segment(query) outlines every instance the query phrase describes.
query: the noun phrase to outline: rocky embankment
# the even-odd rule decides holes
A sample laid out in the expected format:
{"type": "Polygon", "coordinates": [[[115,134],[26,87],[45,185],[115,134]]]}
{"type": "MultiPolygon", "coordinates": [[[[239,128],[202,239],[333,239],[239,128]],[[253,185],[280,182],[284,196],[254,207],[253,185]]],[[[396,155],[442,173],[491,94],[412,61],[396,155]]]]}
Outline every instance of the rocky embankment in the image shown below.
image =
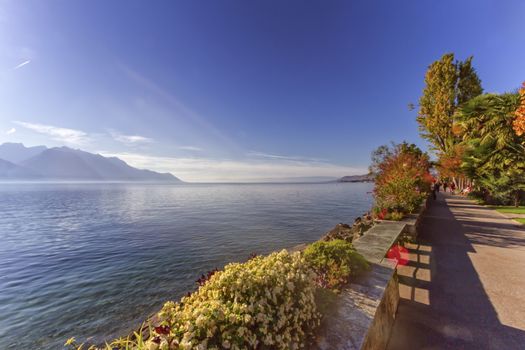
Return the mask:
{"type": "Polygon", "coordinates": [[[341,223],[337,224],[334,228],[324,234],[321,239],[323,241],[329,241],[337,239],[341,239],[350,242],[360,237],[368,230],[374,225],[374,221],[372,217],[369,213],[365,213],[363,216],[356,218],[351,226],[347,224],[341,223]]]}

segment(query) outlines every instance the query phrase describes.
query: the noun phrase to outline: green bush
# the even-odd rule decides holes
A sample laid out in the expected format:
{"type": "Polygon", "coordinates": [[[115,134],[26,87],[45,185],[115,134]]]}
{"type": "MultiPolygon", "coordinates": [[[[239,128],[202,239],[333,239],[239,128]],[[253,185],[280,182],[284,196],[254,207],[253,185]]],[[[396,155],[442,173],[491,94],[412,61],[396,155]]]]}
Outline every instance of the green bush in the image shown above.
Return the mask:
{"type": "Polygon", "coordinates": [[[317,274],[316,280],[319,285],[326,288],[337,289],[347,282],[351,276],[355,276],[368,269],[369,264],[361,255],[356,252],[351,243],[343,240],[334,240],[330,241],[319,241],[312,244],[307,247],[303,254],[307,262],[317,274]]]}
{"type": "Polygon", "coordinates": [[[402,212],[396,211],[390,212],[387,218],[388,220],[399,221],[403,219],[404,215],[402,212]]]}

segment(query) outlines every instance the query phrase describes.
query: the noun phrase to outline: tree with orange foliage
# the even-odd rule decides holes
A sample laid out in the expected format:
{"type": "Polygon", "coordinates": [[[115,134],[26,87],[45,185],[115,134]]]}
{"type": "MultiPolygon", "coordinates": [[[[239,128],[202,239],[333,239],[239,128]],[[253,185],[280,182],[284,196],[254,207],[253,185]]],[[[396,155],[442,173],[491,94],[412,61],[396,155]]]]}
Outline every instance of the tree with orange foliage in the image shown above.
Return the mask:
{"type": "Polygon", "coordinates": [[[461,144],[456,144],[446,153],[440,153],[437,168],[439,172],[441,178],[451,178],[458,188],[461,189],[462,186],[459,185],[466,181],[457,181],[464,178],[464,173],[461,167],[463,163],[463,159],[465,154],[465,146],[461,144]]]}
{"type": "Polygon", "coordinates": [[[521,89],[520,88],[519,93],[521,101],[520,105],[516,111],[515,114],[515,118],[513,122],[513,129],[518,136],[521,136],[525,134],[525,82],[524,82],[521,89]]]}
{"type": "Polygon", "coordinates": [[[373,164],[372,169],[376,170],[374,194],[376,203],[375,210],[380,218],[392,218],[396,216],[400,218],[403,214],[412,212],[418,208],[430,190],[430,185],[432,181],[432,177],[429,172],[430,164],[428,155],[424,153],[415,145],[404,142],[391,148],[387,146],[381,146],[377,151],[373,153],[373,164]]]}

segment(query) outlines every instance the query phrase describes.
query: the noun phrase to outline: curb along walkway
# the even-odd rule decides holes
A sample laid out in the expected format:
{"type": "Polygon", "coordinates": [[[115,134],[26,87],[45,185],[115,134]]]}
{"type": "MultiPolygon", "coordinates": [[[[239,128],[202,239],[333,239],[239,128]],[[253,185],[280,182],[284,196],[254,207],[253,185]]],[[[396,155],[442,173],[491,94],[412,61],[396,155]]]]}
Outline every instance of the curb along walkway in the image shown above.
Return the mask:
{"type": "Polygon", "coordinates": [[[419,231],[418,243],[409,245],[410,260],[407,265],[398,268],[400,294],[401,298],[388,347],[389,350],[405,349],[525,349],[525,228],[495,211],[478,205],[464,198],[440,193],[423,217],[419,231]]]}

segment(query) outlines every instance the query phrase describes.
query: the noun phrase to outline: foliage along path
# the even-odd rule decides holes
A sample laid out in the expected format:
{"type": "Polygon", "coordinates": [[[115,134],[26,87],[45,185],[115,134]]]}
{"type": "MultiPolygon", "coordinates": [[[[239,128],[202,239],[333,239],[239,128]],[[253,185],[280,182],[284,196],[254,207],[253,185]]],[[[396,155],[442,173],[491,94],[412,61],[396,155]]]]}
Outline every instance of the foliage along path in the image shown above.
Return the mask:
{"type": "Polygon", "coordinates": [[[474,204],[474,202],[461,197],[440,193],[424,216],[417,244],[410,244],[410,262],[398,269],[401,298],[388,349],[516,349],[525,349],[525,226],[521,226],[494,210],[474,204]]]}

